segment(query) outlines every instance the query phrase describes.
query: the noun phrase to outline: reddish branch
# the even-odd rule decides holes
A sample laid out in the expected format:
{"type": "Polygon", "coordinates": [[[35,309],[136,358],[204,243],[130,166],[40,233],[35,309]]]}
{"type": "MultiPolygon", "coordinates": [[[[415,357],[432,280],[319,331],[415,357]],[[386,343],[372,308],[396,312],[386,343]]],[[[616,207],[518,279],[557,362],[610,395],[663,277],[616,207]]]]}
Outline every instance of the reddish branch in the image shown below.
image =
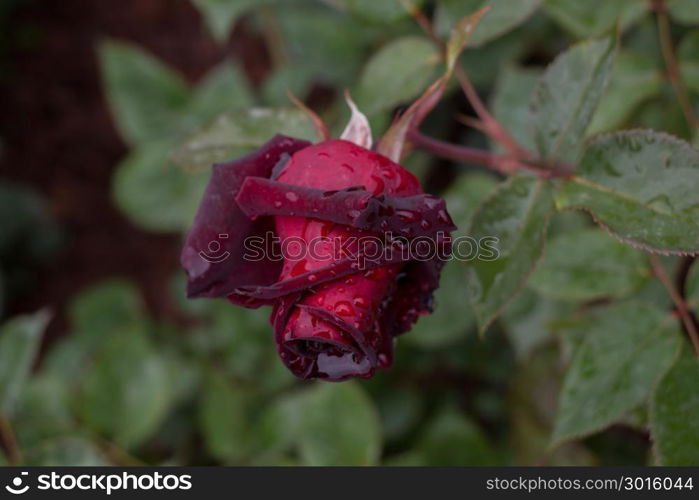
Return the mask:
{"type": "Polygon", "coordinates": [[[659,38],[663,57],[665,62],[667,73],[667,77],[672,85],[684,115],[692,131],[695,130],[699,122],[686,89],[682,80],[677,60],[673,46],[670,30],[670,25],[667,13],[666,4],[665,0],[652,0],[651,5],[656,14],[659,38]]]}
{"type": "Polygon", "coordinates": [[[4,449],[11,464],[16,465],[22,462],[21,453],[16,441],[14,433],[8,420],[4,417],[0,417],[0,441],[4,449]]]}
{"type": "Polygon", "coordinates": [[[556,168],[551,168],[538,165],[532,162],[521,160],[509,155],[502,155],[482,150],[454,144],[436,139],[423,134],[416,128],[412,128],[408,133],[408,139],[415,148],[429,152],[439,157],[452,160],[482,165],[507,175],[511,175],[518,171],[528,171],[536,174],[543,178],[571,178],[574,173],[571,167],[563,166],[556,168]]]}
{"type": "Polygon", "coordinates": [[[675,310],[681,321],[687,334],[692,342],[695,351],[699,357],[699,329],[697,322],[688,305],[683,294],[683,289],[676,287],[664,269],[659,259],[655,254],[651,254],[650,257],[654,274],[661,282],[666,289],[672,300],[675,306],[675,310]]]}
{"type": "MultiPolygon", "coordinates": [[[[419,131],[420,122],[429,113],[430,109],[423,110],[413,122],[408,133],[408,139],[415,148],[427,151],[437,156],[447,159],[482,165],[507,175],[511,175],[518,171],[528,171],[536,174],[543,178],[570,178],[574,170],[572,166],[563,165],[553,168],[538,164],[531,153],[517,143],[508,131],[490,112],[479,96],[463,69],[457,66],[454,72],[460,84],[462,91],[476,113],[477,118],[459,116],[459,120],[483,132],[495,142],[501,144],[509,154],[502,155],[486,151],[453,144],[426,136],[419,131]]],[[[441,50],[445,50],[445,44],[436,33],[430,21],[419,8],[413,7],[410,13],[423,30],[441,50]]]]}

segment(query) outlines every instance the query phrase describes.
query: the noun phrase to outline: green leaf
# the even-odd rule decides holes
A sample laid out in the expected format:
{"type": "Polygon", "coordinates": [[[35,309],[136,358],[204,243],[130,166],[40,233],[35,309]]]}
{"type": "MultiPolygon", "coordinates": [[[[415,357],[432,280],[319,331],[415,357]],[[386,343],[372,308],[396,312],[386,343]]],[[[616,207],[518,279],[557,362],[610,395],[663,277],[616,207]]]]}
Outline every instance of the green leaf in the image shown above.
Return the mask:
{"type": "Polygon", "coordinates": [[[386,440],[390,442],[398,440],[406,435],[419,424],[424,412],[424,402],[419,392],[395,387],[390,387],[388,391],[383,392],[377,402],[383,430],[386,440]]]}
{"type": "Polygon", "coordinates": [[[668,0],[667,7],[670,15],[674,21],[683,24],[699,24],[699,4],[693,0],[668,0]]]}
{"type": "MultiPolygon", "coordinates": [[[[494,116],[508,131],[514,140],[527,150],[534,150],[535,146],[531,126],[531,116],[529,108],[533,93],[542,73],[539,69],[525,68],[509,65],[503,68],[498,77],[491,104],[491,108],[494,116]]],[[[504,148],[498,143],[493,143],[494,150],[504,153],[504,148]]]]}
{"type": "Polygon", "coordinates": [[[589,145],[573,179],[563,184],[555,195],[558,209],[577,208],[591,212],[597,222],[621,239],[633,245],[661,252],[678,253],[699,252],[699,193],[694,187],[699,184],[699,153],[685,142],[663,133],[651,131],[628,131],[598,138],[589,145]]]}
{"type": "MultiPolygon", "coordinates": [[[[390,24],[407,17],[409,13],[404,4],[404,0],[384,0],[380,1],[370,0],[336,0],[332,3],[339,5],[353,16],[358,19],[366,22],[378,24],[390,24]]],[[[421,0],[413,3],[421,4],[421,0]]]]}
{"type": "Polygon", "coordinates": [[[201,12],[208,28],[218,41],[225,42],[234,24],[246,11],[265,3],[267,3],[263,0],[194,0],[194,3],[201,12]]]}
{"type": "Polygon", "coordinates": [[[574,0],[546,0],[544,6],[545,12],[564,28],[575,36],[580,38],[600,36],[614,27],[618,21],[623,30],[640,19],[648,11],[648,2],[633,0],[588,0],[581,2],[574,0]]]}
{"type": "Polygon", "coordinates": [[[31,315],[17,316],[4,323],[0,329],[0,416],[9,417],[15,412],[17,400],[20,396],[28,377],[45,329],[50,317],[48,311],[40,311],[31,315]]]}
{"type": "Polygon", "coordinates": [[[470,419],[454,410],[447,409],[439,414],[419,440],[415,448],[426,466],[457,466],[494,465],[498,462],[494,452],[483,433],[470,419]]]}
{"type": "Polygon", "coordinates": [[[245,78],[240,69],[228,62],[224,62],[209,72],[201,82],[199,82],[193,94],[186,118],[191,120],[192,124],[186,126],[186,130],[192,130],[209,122],[224,111],[249,108],[254,100],[245,78]]]}
{"type": "Polygon", "coordinates": [[[484,245],[483,238],[489,238],[493,244],[491,248],[496,250],[494,257],[481,256],[468,264],[468,292],[481,332],[497,317],[521,289],[534,268],[542,253],[545,240],[546,230],[553,207],[550,185],[543,181],[522,176],[512,178],[502,184],[479,208],[475,214],[467,234],[484,245]]]}
{"type": "Polygon", "coordinates": [[[86,439],[81,437],[62,437],[47,442],[35,449],[31,450],[26,459],[27,465],[36,466],[72,466],[76,467],[89,466],[103,466],[110,465],[103,453],[98,448],[98,447],[86,439]]]}
{"type": "Polygon", "coordinates": [[[682,339],[676,319],[646,303],[636,302],[625,302],[596,310],[584,327],[584,337],[566,374],[560,396],[552,441],[557,442],[586,435],[600,430],[624,417],[631,410],[646,400],[654,386],[670,367],[677,354],[682,339]]]}
{"type": "Polygon", "coordinates": [[[528,288],[525,288],[507,309],[503,316],[503,320],[506,326],[506,333],[514,350],[516,356],[519,361],[527,361],[537,349],[552,339],[554,331],[553,324],[571,311],[571,306],[550,300],[540,296],[528,288]]]}
{"type": "Polygon", "coordinates": [[[579,43],[557,57],[555,61],[549,66],[537,85],[531,104],[535,143],[542,158],[550,163],[557,160],[575,164],[582,148],[580,144],[606,86],[612,66],[617,38],[613,35],[597,40],[590,40],[579,43]]]}
{"type": "MultiPolygon", "coordinates": [[[[357,20],[336,10],[330,9],[316,0],[303,2],[303,7],[297,2],[283,1],[274,6],[274,14],[267,16],[277,23],[279,34],[284,44],[285,63],[306,74],[307,81],[345,88],[356,80],[361,66],[366,59],[367,52],[379,34],[387,35],[382,29],[372,28],[357,20]]],[[[378,2],[379,8],[389,2],[378,2]]],[[[282,89],[282,97],[286,97],[286,89],[282,89]]],[[[288,98],[284,103],[288,105],[288,98]]]]}
{"type": "Polygon", "coordinates": [[[447,35],[463,16],[489,5],[491,9],[480,21],[469,42],[470,47],[480,47],[510,31],[526,21],[540,6],[543,0],[519,0],[515,2],[508,0],[439,0],[435,23],[438,32],[447,35]]]}
{"type": "Polygon", "coordinates": [[[298,445],[301,457],[305,465],[345,466],[358,465],[372,465],[377,463],[381,447],[381,431],[378,412],[364,391],[354,382],[345,382],[341,384],[318,383],[311,391],[304,407],[301,419],[301,427],[298,445]]]}
{"type": "Polygon", "coordinates": [[[498,179],[494,174],[483,172],[468,172],[457,177],[443,195],[450,214],[454,222],[459,229],[453,234],[458,235],[467,235],[467,228],[473,215],[480,204],[490,195],[494,192],[498,185],[498,179]]]}
{"type": "Polygon", "coordinates": [[[103,75],[105,91],[116,123],[123,138],[130,144],[143,144],[166,137],[180,126],[179,117],[189,104],[190,94],[186,84],[179,74],[168,68],[155,58],[136,46],[124,42],[108,41],[101,44],[99,52],[103,75]]]}
{"type": "Polygon", "coordinates": [[[144,320],[144,305],[137,287],[131,282],[120,279],[109,279],[85,289],[74,296],[69,305],[70,320],[75,335],[87,340],[89,344],[99,345],[114,333],[118,332],[131,325],[136,325],[144,320]]]}
{"type": "Polygon", "coordinates": [[[169,411],[172,401],[171,381],[167,364],[146,338],[142,331],[131,329],[109,339],[98,354],[84,379],[80,396],[79,410],[82,418],[90,427],[125,447],[132,448],[139,446],[157,430],[169,411]]]}
{"type": "Polygon", "coordinates": [[[531,278],[530,286],[541,294],[555,299],[575,301],[586,301],[609,297],[623,297],[638,289],[651,274],[645,253],[619,242],[596,227],[575,232],[562,234],[551,240],[544,254],[543,260],[531,278]]]}
{"type": "Polygon", "coordinates": [[[616,129],[624,123],[639,104],[660,93],[663,79],[661,71],[654,59],[644,54],[622,50],[618,55],[613,70],[609,86],[602,98],[588,130],[588,136],[616,129]]]}
{"type": "Polygon", "coordinates": [[[43,369],[39,374],[35,374],[27,382],[19,400],[17,412],[14,420],[22,423],[16,427],[17,440],[21,443],[23,448],[38,445],[47,439],[63,435],[75,426],[71,406],[73,402],[71,390],[65,380],[43,369]]]}
{"type": "Polygon", "coordinates": [[[693,92],[699,94],[699,28],[688,33],[682,40],[678,48],[677,52],[682,80],[688,89],[693,92]]]}
{"type": "Polygon", "coordinates": [[[207,171],[187,171],[167,160],[172,148],[169,142],[153,142],[134,151],[119,165],[113,179],[112,191],[115,201],[120,210],[128,216],[137,225],[148,230],[161,232],[185,230],[191,224],[204,191],[209,176],[207,171]]]}
{"type": "Polygon", "coordinates": [[[440,348],[453,343],[464,337],[469,331],[474,322],[474,316],[467,298],[463,293],[467,282],[466,265],[462,262],[452,260],[445,265],[442,271],[439,289],[434,292],[434,312],[429,315],[420,317],[406,338],[411,342],[423,348],[429,349],[440,348]]]}
{"type": "Polygon", "coordinates": [[[374,54],[365,67],[360,78],[357,89],[354,95],[360,109],[369,116],[381,111],[389,110],[402,103],[412,100],[422,92],[433,78],[437,66],[441,58],[438,50],[434,43],[424,37],[408,36],[391,41],[374,54]]]}
{"type": "Polygon", "coordinates": [[[234,159],[238,155],[258,147],[278,133],[304,139],[312,140],[315,136],[315,130],[309,118],[301,110],[282,108],[253,108],[248,110],[226,113],[220,116],[210,125],[191,137],[177,149],[173,157],[174,161],[192,171],[207,169],[215,163],[234,159]]]}
{"type": "Polygon", "coordinates": [[[699,392],[695,383],[699,378],[699,364],[696,357],[688,348],[684,348],[683,353],[659,383],[653,394],[650,407],[650,424],[654,451],[660,465],[675,466],[686,466],[699,464],[699,422],[693,417],[699,413],[699,392]]]}
{"type": "MultiPolygon", "coordinates": [[[[406,339],[423,348],[429,349],[442,347],[462,338],[467,334],[474,322],[474,315],[468,300],[463,293],[466,287],[467,271],[465,263],[457,260],[450,260],[442,270],[440,285],[434,296],[435,308],[432,314],[421,317],[410,332],[406,339]]],[[[467,173],[459,177],[443,195],[453,220],[460,229],[452,234],[456,246],[460,238],[467,235],[466,229],[476,208],[488,194],[496,188],[497,182],[493,175],[482,173],[467,173]]],[[[471,248],[467,244],[464,248],[471,248]]]]}
{"type": "Polygon", "coordinates": [[[223,377],[217,374],[212,374],[206,384],[200,407],[199,420],[207,447],[213,456],[224,462],[235,462],[243,459],[250,455],[253,449],[254,434],[251,430],[251,394],[239,386],[231,384],[223,377]]]}

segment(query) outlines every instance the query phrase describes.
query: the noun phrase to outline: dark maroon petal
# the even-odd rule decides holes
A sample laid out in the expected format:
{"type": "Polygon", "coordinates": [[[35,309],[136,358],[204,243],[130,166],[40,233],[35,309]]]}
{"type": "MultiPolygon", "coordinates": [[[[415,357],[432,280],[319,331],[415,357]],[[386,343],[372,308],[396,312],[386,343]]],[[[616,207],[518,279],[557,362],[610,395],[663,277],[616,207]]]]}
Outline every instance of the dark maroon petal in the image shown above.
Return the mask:
{"type": "Polygon", "coordinates": [[[291,314],[302,294],[284,296],[276,302],[272,312],[271,320],[274,326],[274,333],[276,346],[281,359],[291,372],[296,376],[303,379],[319,378],[329,381],[342,381],[356,376],[368,377],[373,374],[374,369],[369,360],[356,349],[347,345],[314,336],[315,331],[310,324],[307,337],[297,337],[287,341],[284,337],[284,333],[291,314]]]}
{"type": "Polygon", "coordinates": [[[376,258],[364,259],[359,251],[356,256],[348,257],[334,262],[324,267],[303,273],[291,278],[268,285],[252,286],[242,286],[236,289],[234,294],[237,298],[234,302],[244,306],[246,302],[244,297],[251,297],[250,303],[259,304],[271,303],[274,299],[293,293],[305,290],[311,287],[343,277],[383,266],[408,261],[408,256],[403,251],[388,252],[376,258]]]}
{"type": "Polygon", "coordinates": [[[299,355],[288,347],[284,341],[283,335],[287,323],[294,307],[301,297],[301,292],[283,297],[276,301],[272,310],[270,320],[273,326],[275,343],[280,357],[282,361],[293,374],[298,377],[304,379],[313,377],[313,371],[315,367],[315,360],[299,355]]]}
{"type": "Polygon", "coordinates": [[[398,279],[396,290],[385,304],[383,313],[380,318],[384,329],[390,336],[395,336],[408,331],[420,316],[431,313],[433,304],[433,293],[439,286],[440,273],[451,251],[451,242],[449,237],[439,242],[439,251],[433,259],[422,261],[414,260],[405,265],[402,275],[398,279]]]}
{"type": "Polygon", "coordinates": [[[264,219],[252,220],[242,212],[235,201],[235,197],[244,180],[249,176],[269,177],[277,164],[284,161],[297,151],[309,146],[309,142],[278,135],[250,155],[226,164],[215,165],[192,228],[187,236],[180,260],[188,276],[187,293],[188,297],[211,297],[226,296],[240,286],[255,286],[271,284],[278,277],[282,263],[264,259],[254,261],[244,260],[243,244],[246,237],[253,235],[263,236],[267,230],[273,230],[273,221],[264,219]]]}
{"type": "MultiPolygon", "coordinates": [[[[303,304],[299,304],[297,307],[307,311],[313,315],[335,326],[349,335],[354,341],[368,359],[372,366],[377,366],[378,361],[376,349],[376,339],[367,339],[366,334],[347,322],[340,318],[336,315],[322,308],[303,304]]],[[[375,332],[367,332],[371,334],[375,332]]]]}
{"type": "Polygon", "coordinates": [[[446,209],[444,200],[427,194],[422,194],[406,197],[398,197],[384,194],[376,196],[360,188],[353,188],[334,191],[327,191],[283,183],[265,178],[250,177],[245,180],[237,196],[236,200],[241,210],[250,217],[285,215],[301,216],[329,221],[368,231],[383,233],[389,231],[408,238],[434,235],[438,231],[447,232],[456,229],[446,209]]]}

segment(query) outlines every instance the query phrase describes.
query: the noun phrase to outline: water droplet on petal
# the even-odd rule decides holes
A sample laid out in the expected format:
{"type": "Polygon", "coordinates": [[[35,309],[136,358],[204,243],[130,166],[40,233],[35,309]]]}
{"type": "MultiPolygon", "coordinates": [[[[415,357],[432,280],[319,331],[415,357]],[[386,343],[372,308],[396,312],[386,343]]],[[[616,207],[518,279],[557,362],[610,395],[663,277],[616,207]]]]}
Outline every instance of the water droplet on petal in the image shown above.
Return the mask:
{"type": "Polygon", "coordinates": [[[386,269],[382,267],[372,269],[368,270],[364,275],[367,279],[374,281],[379,281],[385,278],[387,273],[386,269]]]}
{"type": "Polygon", "coordinates": [[[274,204],[275,208],[280,208],[282,206],[282,202],[280,201],[275,201],[274,204]]]}
{"type": "Polygon", "coordinates": [[[334,310],[337,315],[344,316],[351,316],[354,312],[354,310],[350,303],[346,301],[340,301],[336,303],[334,310]]]}
{"type": "Polygon", "coordinates": [[[436,207],[440,202],[441,201],[437,198],[430,196],[424,198],[424,204],[428,209],[432,209],[436,207]]]}
{"type": "Polygon", "coordinates": [[[383,180],[379,177],[375,175],[371,175],[371,180],[375,183],[375,187],[372,190],[374,194],[378,194],[382,193],[385,189],[385,185],[383,180]]]}
{"type": "Polygon", "coordinates": [[[370,301],[365,297],[361,296],[357,296],[353,298],[353,304],[358,307],[367,308],[370,306],[370,301]]]}
{"type": "Polygon", "coordinates": [[[396,214],[401,220],[408,222],[413,222],[419,219],[419,214],[413,211],[409,210],[398,210],[397,209],[396,214]]]}
{"type": "Polygon", "coordinates": [[[295,193],[291,192],[287,192],[285,196],[288,201],[294,202],[298,200],[298,195],[295,193]]]}

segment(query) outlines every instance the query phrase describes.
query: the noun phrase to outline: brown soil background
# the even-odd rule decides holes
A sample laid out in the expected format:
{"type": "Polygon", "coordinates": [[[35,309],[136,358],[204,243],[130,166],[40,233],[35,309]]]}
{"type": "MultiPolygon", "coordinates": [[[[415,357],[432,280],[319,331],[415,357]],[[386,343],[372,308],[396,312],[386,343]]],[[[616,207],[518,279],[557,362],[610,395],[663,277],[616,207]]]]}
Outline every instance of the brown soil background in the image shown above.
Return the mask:
{"type": "Polygon", "coordinates": [[[161,235],[145,232],[133,226],[112,204],[110,186],[114,168],[127,152],[127,147],[114,127],[101,85],[96,49],[100,39],[113,38],[135,42],[182,73],[190,82],[194,82],[225,57],[239,58],[253,84],[259,84],[269,69],[267,52],[260,38],[248,32],[244,22],[239,23],[226,46],[217,45],[207,31],[197,10],[187,0],[24,0],[13,10],[4,36],[4,72],[0,85],[0,136],[3,140],[0,156],[0,175],[5,179],[31,186],[45,198],[53,215],[63,229],[68,241],[63,253],[49,266],[39,271],[35,285],[29,294],[11,298],[6,315],[32,311],[49,304],[56,314],[47,334],[52,339],[66,329],[65,305],[75,293],[87,285],[109,277],[122,276],[135,281],[141,289],[147,305],[158,316],[178,316],[168,296],[169,281],[177,265],[180,235],[161,235]]]}

